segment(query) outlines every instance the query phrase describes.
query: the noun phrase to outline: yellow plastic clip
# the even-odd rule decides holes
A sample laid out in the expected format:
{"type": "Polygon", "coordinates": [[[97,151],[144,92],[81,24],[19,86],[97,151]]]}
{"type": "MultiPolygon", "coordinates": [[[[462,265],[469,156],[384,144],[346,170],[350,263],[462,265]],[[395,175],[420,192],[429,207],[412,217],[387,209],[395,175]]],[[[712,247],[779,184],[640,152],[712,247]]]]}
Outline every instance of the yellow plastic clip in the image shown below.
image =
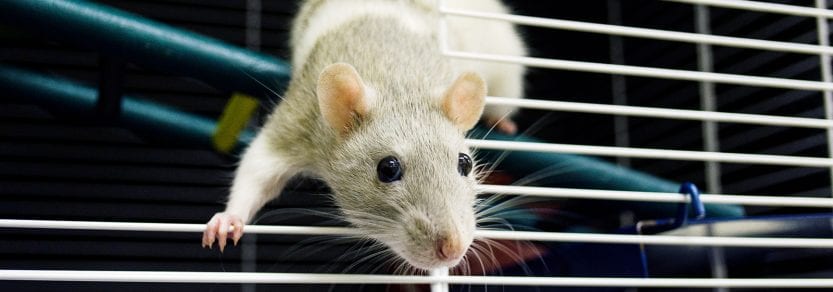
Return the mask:
{"type": "Polygon", "coordinates": [[[232,151],[237,143],[237,138],[253,115],[259,104],[257,99],[242,93],[234,93],[226,105],[219,119],[212,138],[212,142],[215,149],[224,153],[228,153],[232,151]]]}

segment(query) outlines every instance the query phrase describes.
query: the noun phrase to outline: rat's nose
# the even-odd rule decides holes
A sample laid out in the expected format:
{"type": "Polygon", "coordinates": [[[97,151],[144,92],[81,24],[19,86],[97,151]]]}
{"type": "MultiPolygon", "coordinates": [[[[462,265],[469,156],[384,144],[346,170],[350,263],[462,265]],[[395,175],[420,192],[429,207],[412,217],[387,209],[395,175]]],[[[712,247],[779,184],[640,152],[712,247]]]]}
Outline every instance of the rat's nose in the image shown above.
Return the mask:
{"type": "Polygon", "coordinates": [[[454,236],[450,236],[448,237],[444,237],[437,240],[435,248],[436,254],[439,259],[445,261],[455,260],[460,258],[465,254],[467,247],[462,244],[458,237],[454,236]]]}

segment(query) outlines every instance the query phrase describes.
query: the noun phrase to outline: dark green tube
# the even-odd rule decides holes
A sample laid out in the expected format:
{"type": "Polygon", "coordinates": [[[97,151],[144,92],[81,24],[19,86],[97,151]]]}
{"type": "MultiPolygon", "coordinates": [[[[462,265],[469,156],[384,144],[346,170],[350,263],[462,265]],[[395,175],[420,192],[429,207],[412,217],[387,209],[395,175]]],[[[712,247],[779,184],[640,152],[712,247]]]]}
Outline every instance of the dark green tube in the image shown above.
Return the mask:
{"type": "MultiPolygon", "coordinates": [[[[595,158],[584,156],[567,154],[509,151],[500,164],[498,168],[519,178],[526,177],[540,170],[549,169],[559,172],[555,175],[548,176],[534,183],[533,185],[552,187],[565,187],[633,191],[660,192],[677,192],[681,184],[652,176],[645,173],[626,168],[595,158]]],[[[602,201],[594,200],[586,202],[590,209],[598,211],[611,210],[632,210],[640,218],[654,218],[675,217],[677,204],[625,201],[602,201]]],[[[745,214],[742,207],[734,205],[712,204],[706,204],[707,216],[728,218],[735,217],[741,217],[745,214]]],[[[493,132],[486,135],[486,129],[476,128],[469,136],[476,138],[484,138],[494,140],[510,140],[528,142],[542,142],[530,137],[522,136],[513,137],[493,132]]],[[[480,158],[488,162],[494,162],[504,151],[481,149],[477,151],[480,158]]]]}
{"type": "MultiPolygon", "coordinates": [[[[125,95],[123,99],[120,122],[132,129],[148,134],[157,139],[165,139],[171,142],[208,147],[212,147],[212,137],[216,128],[216,124],[214,120],[185,112],[149,101],[125,95]]],[[[78,116],[88,116],[94,113],[98,93],[95,89],[64,80],[4,66],[0,66],[0,90],[6,95],[12,95],[23,96],[49,108],[67,114],[78,116]]],[[[243,132],[238,138],[238,148],[246,146],[253,136],[252,132],[243,132]]]]}
{"type": "Polygon", "coordinates": [[[282,92],[291,72],[288,64],[277,58],[239,48],[209,37],[173,27],[104,5],[78,0],[0,0],[0,21],[17,28],[24,28],[74,45],[96,49],[100,52],[161,70],[199,79],[220,89],[243,92],[258,97],[274,96],[273,92],[282,92]]]}

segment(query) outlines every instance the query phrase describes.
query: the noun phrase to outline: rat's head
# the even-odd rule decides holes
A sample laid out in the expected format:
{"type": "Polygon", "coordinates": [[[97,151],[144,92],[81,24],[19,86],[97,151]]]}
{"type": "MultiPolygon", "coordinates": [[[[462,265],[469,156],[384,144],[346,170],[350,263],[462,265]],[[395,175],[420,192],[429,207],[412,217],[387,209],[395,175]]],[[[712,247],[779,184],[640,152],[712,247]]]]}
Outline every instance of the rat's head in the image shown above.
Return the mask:
{"type": "Polygon", "coordinates": [[[372,238],[384,244],[414,267],[424,269],[455,266],[459,263],[473,240],[475,225],[474,205],[477,185],[474,161],[464,141],[464,133],[476,123],[482,113],[486,88],[483,80],[477,74],[465,73],[441,90],[401,93],[409,96],[387,96],[395,93],[367,85],[352,66],[341,63],[328,66],[321,74],[316,89],[321,113],[325,124],[333,129],[338,141],[335,145],[325,167],[329,168],[324,177],[334,191],[336,201],[348,221],[372,238]]]}

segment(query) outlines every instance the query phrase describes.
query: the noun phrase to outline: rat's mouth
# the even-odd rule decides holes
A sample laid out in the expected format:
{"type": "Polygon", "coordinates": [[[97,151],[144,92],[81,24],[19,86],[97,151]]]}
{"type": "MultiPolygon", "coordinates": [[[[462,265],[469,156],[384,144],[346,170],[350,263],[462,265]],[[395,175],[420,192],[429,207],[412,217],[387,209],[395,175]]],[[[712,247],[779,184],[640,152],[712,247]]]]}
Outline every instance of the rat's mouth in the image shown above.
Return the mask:
{"type": "Polygon", "coordinates": [[[410,258],[402,255],[398,255],[405,259],[407,263],[416,268],[422,270],[428,271],[440,268],[452,268],[458,265],[462,262],[462,256],[459,258],[448,260],[433,259],[429,260],[410,258]]]}
{"type": "Polygon", "coordinates": [[[472,214],[461,219],[457,216],[449,216],[445,214],[431,214],[417,210],[408,210],[401,215],[399,220],[392,220],[397,225],[385,228],[360,220],[352,220],[355,226],[362,230],[364,234],[385,246],[406,265],[419,270],[428,271],[440,268],[452,268],[462,263],[474,240],[473,233],[475,226],[472,214]],[[468,217],[472,220],[464,220],[468,217]]]}
{"type": "Polygon", "coordinates": [[[410,246],[410,250],[404,247],[400,249],[395,248],[391,245],[386,243],[398,256],[406,261],[410,265],[418,269],[428,271],[439,268],[452,268],[460,264],[462,261],[469,248],[468,244],[463,247],[457,247],[461,250],[453,252],[446,250],[445,254],[441,251],[442,247],[439,247],[439,252],[436,244],[430,245],[423,245],[422,247],[410,246]]]}

